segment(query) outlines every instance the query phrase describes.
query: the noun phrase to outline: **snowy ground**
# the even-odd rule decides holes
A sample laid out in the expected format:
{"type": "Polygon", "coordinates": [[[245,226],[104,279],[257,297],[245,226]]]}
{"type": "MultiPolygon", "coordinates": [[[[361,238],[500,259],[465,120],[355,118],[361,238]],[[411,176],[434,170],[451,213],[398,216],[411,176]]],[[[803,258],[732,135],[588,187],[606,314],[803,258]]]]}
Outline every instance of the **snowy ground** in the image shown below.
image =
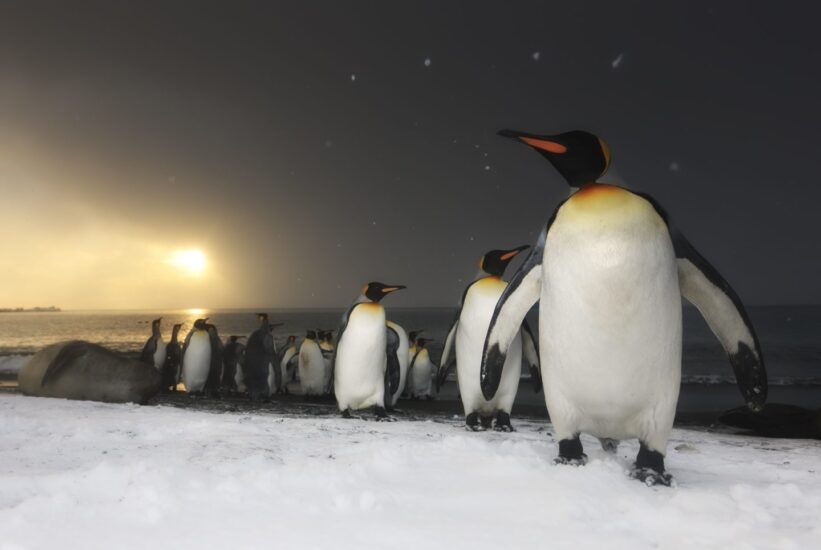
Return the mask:
{"type": "Polygon", "coordinates": [[[638,448],[635,443],[622,444],[616,457],[604,454],[592,440],[584,439],[590,462],[582,468],[551,465],[557,446],[549,435],[550,426],[536,421],[519,421],[517,434],[463,432],[458,419],[380,423],[331,417],[285,417],[269,414],[216,413],[157,406],[112,405],[0,394],[0,549],[25,548],[274,548],[315,549],[378,548],[451,549],[600,548],[614,549],[667,548],[821,548],[821,443],[812,441],[771,440],[676,429],[669,448],[667,465],[678,481],[678,488],[650,488],[627,478],[626,471],[638,448]]]}

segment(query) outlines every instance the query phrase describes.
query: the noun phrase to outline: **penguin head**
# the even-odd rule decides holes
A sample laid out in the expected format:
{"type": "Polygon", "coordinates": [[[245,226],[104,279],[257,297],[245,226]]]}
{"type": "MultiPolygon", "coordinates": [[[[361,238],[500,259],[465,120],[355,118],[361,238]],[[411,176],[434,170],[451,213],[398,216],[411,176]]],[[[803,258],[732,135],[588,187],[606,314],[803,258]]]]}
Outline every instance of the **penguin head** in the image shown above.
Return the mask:
{"type": "Polygon", "coordinates": [[[417,340],[418,335],[425,331],[423,330],[416,330],[408,333],[409,342],[412,343],[416,342],[417,340]]]}
{"type": "Polygon", "coordinates": [[[312,330],[308,330],[306,333],[306,339],[312,340],[316,340],[317,338],[317,336],[316,331],[312,330]]]}
{"type": "Polygon", "coordinates": [[[379,302],[389,293],[407,288],[402,285],[394,285],[390,286],[379,282],[370,282],[363,290],[364,296],[373,302],[379,302]]]}
{"type": "Polygon", "coordinates": [[[160,318],[153,320],[151,324],[152,324],[152,330],[159,330],[161,325],[162,317],[161,316],[160,318]]]}
{"type": "Polygon", "coordinates": [[[268,323],[268,314],[266,313],[256,313],[256,317],[258,322],[262,325],[264,325],[268,323]]]}
{"type": "Polygon", "coordinates": [[[507,250],[491,250],[484,255],[480,263],[480,268],[489,275],[498,277],[502,277],[510,261],[523,251],[529,248],[529,245],[524,245],[513,249],[507,250]]]}
{"type": "Polygon", "coordinates": [[[292,335],[289,335],[287,339],[287,344],[290,345],[294,344],[295,342],[296,336],[292,335]]]}
{"type": "Polygon", "coordinates": [[[215,336],[217,335],[217,328],[214,324],[208,323],[205,326],[207,330],[207,331],[210,335],[215,336]]]}
{"type": "Polygon", "coordinates": [[[207,324],[208,318],[200,318],[202,319],[197,319],[194,323],[194,328],[198,330],[206,330],[207,328],[207,324]]]}
{"type": "Polygon", "coordinates": [[[605,173],[609,167],[611,159],[610,149],[604,140],[586,131],[572,131],[554,135],[540,135],[506,129],[498,132],[501,136],[515,139],[532,147],[549,160],[571,187],[580,187],[586,184],[593,183],[605,173]]]}
{"type": "Polygon", "coordinates": [[[427,344],[434,341],[433,339],[423,338],[417,338],[416,343],[420,348],[424,348],[426,344],[427,344]]]}

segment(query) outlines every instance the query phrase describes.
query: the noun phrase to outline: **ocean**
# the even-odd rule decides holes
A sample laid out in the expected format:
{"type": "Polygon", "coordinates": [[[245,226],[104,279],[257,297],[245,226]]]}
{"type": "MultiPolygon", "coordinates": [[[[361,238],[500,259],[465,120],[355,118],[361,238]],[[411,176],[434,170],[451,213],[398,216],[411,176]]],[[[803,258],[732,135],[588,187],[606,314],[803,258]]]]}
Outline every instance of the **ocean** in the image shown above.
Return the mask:
{"type": "MultiPolygon", "coordinates": [[[[273,322],[285,323],[274,331],[276,341],[282,343],[292,334],[301,339],[307,329],[335,330],[339,325],[343,309],[303,310],[282,310],[261,308],[242,310],[113,311],[76,311],[29,313],[0,313],[0,371],[13,371],[29,355],[52,343],[73,339],[92,341],[126,354],[138,354],[150,333],[150,320],[163,316],[163,335],[168,341],[173,323],[183,323],[181,340],[196,318],[206,316],[217,326],[223,339],[233,334],[248,335],[256,328],[255,311],[267,311],[273,322]]],[[[821,306],[757,306],[748,310],[761,342],[770,383],[770,402],[788,403],[813,408],[821,406],[821,306]]],[[[684,307],[684,344],[682,389],[679,410],[723,410],[744,404],[735,386],[732,369],[719,343],[694,307],[684,307]]],[[[408,330],[424,330],[427,337],[435,339],[431,347],[434,359],[438,359],[454,310],[450,308],[433,308],[415,309],[388,308],[388,317],[408,330]]],[[[544,402],[541,394],[534,394],[523,382],[516,403],[535,405],[544,402]]],[[[440,399],[457,399],[452,383],[440,394],[440,399]]],[[[531,316],[532,327],[537,325],[535,311],[531,316]]]]}

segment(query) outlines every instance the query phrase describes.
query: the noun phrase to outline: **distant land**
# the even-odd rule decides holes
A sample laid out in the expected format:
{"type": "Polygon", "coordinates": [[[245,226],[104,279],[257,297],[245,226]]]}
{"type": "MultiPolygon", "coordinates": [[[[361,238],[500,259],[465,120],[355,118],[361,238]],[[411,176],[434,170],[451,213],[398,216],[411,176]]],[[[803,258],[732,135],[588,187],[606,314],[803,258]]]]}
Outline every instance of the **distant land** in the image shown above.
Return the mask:
{"type": "Polygon", "coordinates": [[[43,312],[61,312],[60,308],[53,306],[48,306],[46,307],[20,308],[0,308],[0,313],[20,313],[43,312]]]}

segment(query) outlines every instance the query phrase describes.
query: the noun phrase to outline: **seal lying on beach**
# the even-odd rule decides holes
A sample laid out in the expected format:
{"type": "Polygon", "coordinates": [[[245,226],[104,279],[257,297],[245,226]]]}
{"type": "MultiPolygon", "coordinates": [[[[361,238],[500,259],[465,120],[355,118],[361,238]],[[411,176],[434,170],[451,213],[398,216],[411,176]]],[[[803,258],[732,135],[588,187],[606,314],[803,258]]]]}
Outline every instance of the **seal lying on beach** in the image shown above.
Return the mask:
{"type": "Polygon", "coordinates": [[[144,404],[160,389],[161,373],[151,365],[121,357],[109,350],[98,345],[83,341],[70,341],[51,345],[34,355],[21,367],[18,378],[19,388],[24,395],[110,402],[133,402],[144,404]]]}

